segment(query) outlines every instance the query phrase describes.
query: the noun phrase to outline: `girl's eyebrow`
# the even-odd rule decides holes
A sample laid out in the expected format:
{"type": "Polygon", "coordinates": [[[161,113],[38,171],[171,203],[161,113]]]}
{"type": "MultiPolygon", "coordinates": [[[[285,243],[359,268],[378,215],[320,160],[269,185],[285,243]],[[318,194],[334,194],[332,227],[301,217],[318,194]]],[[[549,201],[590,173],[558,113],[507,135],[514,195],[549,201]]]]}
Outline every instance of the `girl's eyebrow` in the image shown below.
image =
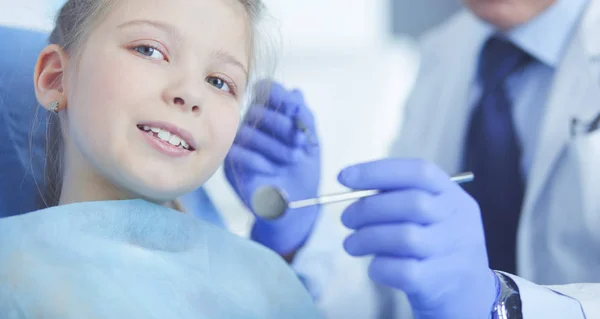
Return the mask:
{"type": "Polygon", "coordinates": [[[121,24],[116,28],[121,29],[139,26],[149,26],[158,29],[171,35],[179,39],[181,36],[177,28],[169,24],[163,22],[150,20],[133,20],[121,24]]]}
{"type": "Polygon", "coordinates": [[[237,59],[232,55],[227,52],[221,50],[217,50],[216,52],[215,50],[215,57],[225,63],[231,64],[241,69],[247,77],[248,75],[248,71],[244,65],[237,59]]]}

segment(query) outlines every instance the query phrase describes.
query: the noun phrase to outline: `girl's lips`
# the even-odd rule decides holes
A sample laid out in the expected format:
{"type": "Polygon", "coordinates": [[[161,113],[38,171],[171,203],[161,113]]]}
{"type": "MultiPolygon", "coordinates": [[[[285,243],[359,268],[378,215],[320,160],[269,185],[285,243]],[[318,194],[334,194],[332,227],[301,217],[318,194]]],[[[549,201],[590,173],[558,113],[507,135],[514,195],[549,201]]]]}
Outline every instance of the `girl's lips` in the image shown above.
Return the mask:
{"type": "Polygon", "coordinates": [[[157,136],[157,133],[150,131],[145,131],[141,129],[139,130],[143,137],[149,145],[161,153],[168,156],[178,158],[188,156],[193,153],[193,150],[187,149],[180,145],[177,146],[172,144],[169,142],[162,139],[157,136]]]}
{"type": "Polygon", "coordinates": [[[160,133],[159,130],[165,131],[169,133],[169,135],[175,135],[181,140],[183,145],[187,148],[194,151],[197,147],[196,142],[193,137],[192,134],[187,131],[172,124],[164,122],[144,122],[137,125],[141,130],[147,131],[151,128],[154,133],[160,133]]]}

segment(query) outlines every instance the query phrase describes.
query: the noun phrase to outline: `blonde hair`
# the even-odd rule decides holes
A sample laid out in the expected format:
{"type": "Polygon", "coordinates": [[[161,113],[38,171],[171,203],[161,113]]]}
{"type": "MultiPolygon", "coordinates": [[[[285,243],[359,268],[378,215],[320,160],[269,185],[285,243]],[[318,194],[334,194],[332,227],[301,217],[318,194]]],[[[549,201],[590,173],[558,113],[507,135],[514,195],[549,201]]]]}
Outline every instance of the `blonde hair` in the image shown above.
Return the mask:
{"type": "MultiPolygon", "coordinates": [[[[268,95],[268,86],[262,85],[255,85],[258,79],[270,81],[274,74],[276,50],[279,48],[275,34],[268,34],[276,29],[269,25],[270,21],[262,0],[237,0],[246,10],[248,16],[251,39],[251,57],[250,61],[248,85],[243,99],[242,112],[251,104],[265,101],[268,95]]],[[[59,45],[72,58],[77,61],[89,35],[94,29],[122,0],[68,0],[62,7],[55,18],[55,27],[49,36],[49,43],[59,45]]],[[[48,207],[57,205],[59,200],[62,186],[63,162],[63,142],[58,116],[50,116],[47,125],[46,156],[44,180],[45,190],[42,194],[44,205],[48,207]]]]}

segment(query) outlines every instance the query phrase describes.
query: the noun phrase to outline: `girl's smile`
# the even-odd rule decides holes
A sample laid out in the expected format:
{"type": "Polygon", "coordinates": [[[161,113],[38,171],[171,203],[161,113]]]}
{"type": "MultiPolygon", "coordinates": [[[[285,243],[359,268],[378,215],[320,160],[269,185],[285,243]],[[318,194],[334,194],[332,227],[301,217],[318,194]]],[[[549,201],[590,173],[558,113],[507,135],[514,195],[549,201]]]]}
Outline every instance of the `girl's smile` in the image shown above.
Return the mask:
{"type": "Polygon", "coordinates": [[[194,151],[196,150],[196,144],[190,133],[169,123],[154,122],[150,123],[138,124],[137,127],[143,135],[145,141],[154,148],[161,153],[173,157],[182,157],[190,155],[194,151]]]}

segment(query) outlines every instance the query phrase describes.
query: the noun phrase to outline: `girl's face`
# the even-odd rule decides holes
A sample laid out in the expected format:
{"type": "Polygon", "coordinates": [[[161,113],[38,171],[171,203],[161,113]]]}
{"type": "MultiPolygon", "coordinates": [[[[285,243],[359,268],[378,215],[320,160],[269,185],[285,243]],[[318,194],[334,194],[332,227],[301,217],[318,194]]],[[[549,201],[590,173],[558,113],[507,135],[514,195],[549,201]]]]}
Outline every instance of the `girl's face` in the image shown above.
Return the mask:
{"type": "Polygon", "coordinates": [[[200,186],[216,171],[232,144],[239,121],[240,106],[246,86],[249,58],[250,38],[246,9],[236,0],[128,0],[116,7],[92,32],[84,44],[79,61],[70,60],[62,84],[67,106],[60,114],[65,138],[65,183],[76,180],[74,187],[92,192],[111,192],[105,195],[89,194],[95,199],[141,197],[156,201],[165,201],[175,198],[200,186]]]}

